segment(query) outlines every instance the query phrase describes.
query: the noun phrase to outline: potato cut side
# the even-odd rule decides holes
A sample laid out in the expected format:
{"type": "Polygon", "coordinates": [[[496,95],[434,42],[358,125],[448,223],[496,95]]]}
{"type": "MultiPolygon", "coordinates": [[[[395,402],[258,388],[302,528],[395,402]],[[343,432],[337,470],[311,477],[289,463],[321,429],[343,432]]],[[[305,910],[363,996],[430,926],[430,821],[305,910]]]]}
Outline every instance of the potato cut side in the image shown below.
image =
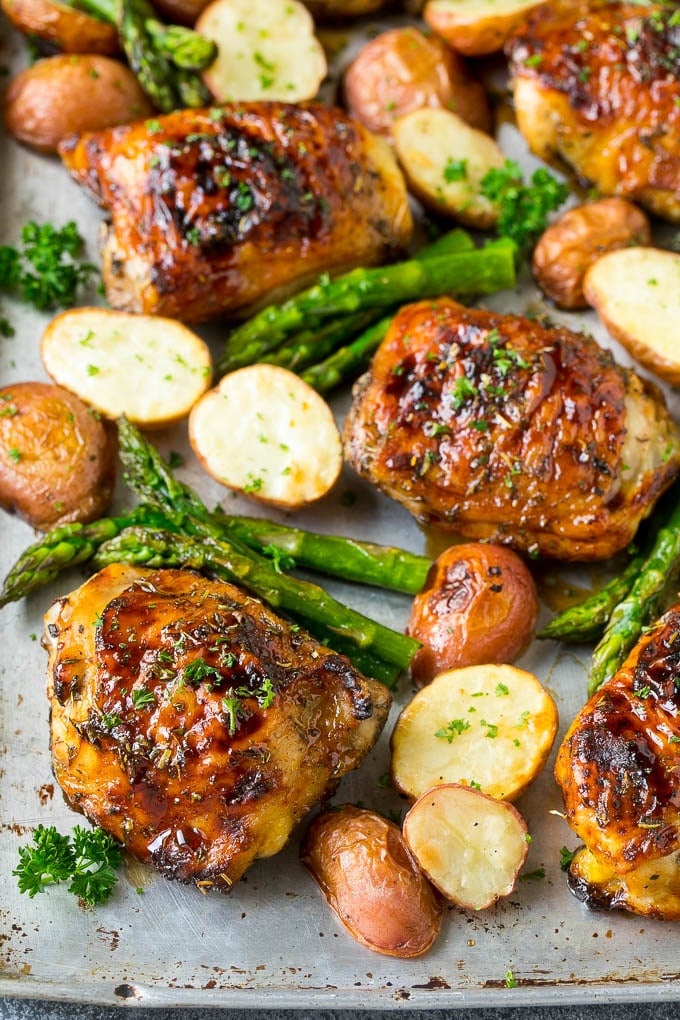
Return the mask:
{"type": "Polygon", "coordinates": [[[42,339],[41,354],[46,370],[53,380],[75,394],[107,418],[115,419],[123,414],[141,427],[160,428],[181,420],[210,385],[212,376],[211,357],[207,345],[193,332],[176,321],[159,317],[124,313],[96,308],[81,308],[61,313],[48,326],[42,339]]]}
{"type": "Polygon", "coordinates": [[[439,784],[457,783],[479,789],[495,798],[509,800],[516,799],[543,768],[557,732],[558,714],[554,701],[533,674],[509,665],[483,665],[450,670],[439,675],[430,684],[419,691],[398,717],[391,739],[392,753],[391,773],[396,789],[415,799],[428,789],[439,784]]]}
{"type": "Polygon", "coordinates": [[[287,370],[269,364],[256,364],[231,373],[197,403],[190,416],[190,441],[195,453],[208,473],[224,485],[264,502],[292,509],[319,499],[328,493],[339,476],[342,465],[341,441],[332,413],[323,398],[297,376],[287,370]]]}
{"type": "Polygon", "coordinates": [[[680,385],[680,254],[647,247],[631,247],[608,253],[592,265],[584,278],[584,292],[587,302],[594,307],[608,331],[644,366],[673,385],[680,385]]]}
{"type": "Polygon", "coordinates": [[[480,56],[501,50],[509,36],[522,21],[527,12],[538,5],[537,0],[429,0],[425,7],[424,16],[426,23],[454,49],[467,56],[480,56]]]}
{"type": "Polygon", "coordinates": [[[308,10],[297,0],[215,0],[201,13],[195,28],[218,45],[218,54],[215,60],[203,73],[204,80],[218,101],[280,100],[294,102],[314,98],[327,72],[327,63],[323,48],[314,33],[314,23],[308,10]]]}
{"type": "Polygon", "coordinates": [[[443,109],[425,108],[410,113],[396,120],[392,128],[398,158],[411,189],[426,204],[441,213],[448,213],[466,225],[484,229],[494,225],[498,217],[497,207],[480,193],[481,180],[489,170],[503,166],[506,159],[495,141],[485,133],[471,127],[455,113],[443,109]]]}
{"type": "Polygon", "coordinates": [[[403,834],[408,847],[429,879],[445,897],[464,909],[477,910],[486,908],[511,892],[528,853],[529,836],[525,822],[517,810],[511,805],[460,785],[450,784],[429,789],[417,800],[404,819],[403,834]]]}

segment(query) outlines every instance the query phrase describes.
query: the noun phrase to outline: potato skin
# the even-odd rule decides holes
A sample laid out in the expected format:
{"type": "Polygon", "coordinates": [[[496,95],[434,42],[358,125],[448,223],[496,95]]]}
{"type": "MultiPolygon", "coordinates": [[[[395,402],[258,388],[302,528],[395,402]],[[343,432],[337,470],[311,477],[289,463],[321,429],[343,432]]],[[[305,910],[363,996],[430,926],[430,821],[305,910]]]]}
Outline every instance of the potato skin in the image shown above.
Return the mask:
{"type": "Polygon", "coordinates": [[[583,289],[584,276],[589,267],[606,252],[632,245],[644,245],[650,242],[650,225],[647,216],[631,202],[619,197],[611,197],[578,206],[568,210],[547,228],[537,243],[532,260],[532,272],[537,283],[545,295],[561,308],[568,309],[586,308],[587,304],[583,289]]]}
{"type": "Polygon", "coordinates": [[[466,56],[484,56],[502,49],[506,41],[518,25],[523,22],[529,9],[542,1],[528,2],[525,7],[506,11],[499,9],[493,10],[488,14],[484,14],[484,7],[480,5],[480,15],[474,20],[469,14],[461,13],[455,0],[450,4],[445,0],[430,0],[425,6],[423,16],[428,26],[441,37],[456,51],[466,56]]]}
{"type": "Polygon", "coordinates": [[[442,916],[442,905],[438,895],[416,865],[397,826],[376,813],[344,804],[341,809],[328,811],[316,817],[307,830],[300,850],[302,862],[319,885],[331,907],[354,938],[366,947],[385,955],[407,958],[423,955],[431,946],[439,933],[442,916]]]}
{"type": "Polygon", "coordinates": [[[426,107],[441,107],[455,111],[470,125],[487,132],[491,127],[491,114],[483,86],[469,75],[462,59],[437,38],[429,37],[413,26],[386,31],[367,43],[347,70],[344,81],[345,99],[350,112],[373,132],[389,135],[393,121],[410,111],[426,107]]]}
{"type": "Polygon", "coordinates": [[[189,26],[193,26],[198,17],[211,0],[155,0],[154,6],[164,17],[169,23],[189,26]]]}
{"type": "Polygon", "coordinates": [[[14,77],[7,88],[4,99],[4,113],[7,130],[18,140],[42,152],[56,152],[58,143],[70,134],[96,130],[145,118],[154,110],[130,69],[108,57],[96,55],[61,54],[40,60],[14,77]]]}
{"type": "Polygon", "coordinates": [[[20,31],[27,35],[41,39],[55,46],[64,53],[115,55],[120,49],[117,30],[115,26],[53,0],[1,0],[0,6],[10,22],[20,31]]]}
{"type": "Polygon", "coordinates": [[[117,457],[117,435],[113,426],[102,421],[79,399],[60,387],[42,382],[25,382],[4,387],[0,392],[0,506],[21,516],[39,530],[47,530],[56,525],[75,521],[86,522],[102,516],[110,502],[115,481],[117,457]]]}
{"type": "Polygon", "coordinates": [[[535,584],[529,570],[517,554],[507,547],[480,543],[466,543],[450,547],[437,558],[430,569],[424,588],[414,599],[407,632],[422,643],[412,662],[412,677],[419,687],[426,685],[438,674],[451,668],[492,663],[509,663],[519,657],[527,647],[533,635],[539,608],[535,584]]]}

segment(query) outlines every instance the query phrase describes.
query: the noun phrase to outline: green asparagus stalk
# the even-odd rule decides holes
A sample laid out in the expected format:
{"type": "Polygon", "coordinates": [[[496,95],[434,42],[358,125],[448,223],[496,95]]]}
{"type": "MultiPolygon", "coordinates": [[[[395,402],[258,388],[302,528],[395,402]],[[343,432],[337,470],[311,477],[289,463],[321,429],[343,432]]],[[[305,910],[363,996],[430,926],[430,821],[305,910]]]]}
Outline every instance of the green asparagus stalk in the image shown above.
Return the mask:
{"type": "Polygon", "coordinates": [[[640,636],[645,626],[649,624],[658,611],[670,581],[677,573],[680,563],[680,502],[678,502],[666,523],[658,532],[653,546],[626,597],[622,599],[612,612],[604,634],[594,651],[588,689],[591,695],[617,671],[640,636]]]}
{"type": "Polygon", "coordinates": [[[225,537],[238,539],[251,548],[265,553],[272,548],[291,557],[298,566],[351,581],[416,595],[424,585],[431,563],[430,559],[401,549],[356,540],[352,538],[314,533],[284,525],[265,519],[225,515],[222,519],[225,537]]]}
{"type": "Polygon", "coordinates": [[[570,643],[580,643],[593,641],[599,639],[617,605],[627,596],[645,561],[643,556],[635,556],[629,563],[625,570],[599,591],[594,593],[578,604],[570,607],[553,618],[536,636],[541,639],[552,639],[570,643]]]}
{"type": "Polygon", "coordinates": [[[337,349],[338,345],[360,333],[375,320],[377,314],[374,310],[341,316],[318,329],[305,329],[294,335],[288,343],[274,351],[264,355],[261,361],[283,367],[295,372],[299,372],[318,361],[325,358],[337,349]]]}
{"type": "Polygon", "coordinates": [[[318,586],[277,572],[269,562],[251,551],[244,555],[233,545],[215,539],[208,535],[201,537],[178,534],[152,528],[134,527],[125,530],[99,547],[93,560],[98,569],[110,563],[123,562],[160,568],[175,567],[191,567],[244,587],[272,606],[335,632],[373,655],[402,669],[407,669],[418,646],[418,642],[363,615],[339,602],[318,586]]]}
{"type": "Polygon", "coordinates": [[[217,54],[216,44],[206,37],[184,26],[178,25],[165,25],[152,16],[145,20],[144,26],[155,51],[168,57],[177,68],[187,70],[200,71],[207,67],[214,61],[217,54]]]}
{"type": "Polygon", "coordinates": [[[400,667],[381,659],[330,630],[308,620],[302,620],[298,621],[311,634],[328,647],[346,656],[361,673],[378,680],[390,689],[394,689],[397,681],[402,672],[400,667]]]}
{"type": "Polygon", "coordinates": [[[25,550],[8,574],[0,591],[0,606],[27,596],[32,592],[50,583],[65,569],[89,561],[101,544],[117,535],[125,528],[138,524],[163,527],[172,530],[174,523],[148,506],[141,506],[125,515],[101,519],[88,524],[74,523],[57,526],[49,531],[38,541],[25,550]]]}
{"type": "Polygon", "coordinates": [[[320,393],[324,394],[346,381],[356,378],[369,364],[373,354],[384,338],[392,321],[392,316],[387,316],[368,328],[352,342],[336,351],[320,363],[311,366],[301,373],[302,379],[320,393]]]}
{"type": "MultiPolygon", "coordinates": [[[[299,372],[311,365],[320,362],[338,349],[339,345],[359,335],[380,317],[380,310],[371,309],[367,311],[340,316],[319,328],[309,328],[297,333],[285,344],[272,352],[264,354],[260,360],[299,372]]],[[[449,254],[474,250],[474,243],[468,232],[459,228],[454,228],[420,250],[413,258],[419,260],[449,254]]]]}
{"type": "Polygon", "coordinates": [[[512,242],[483,249],[440,256],[421,260],[415,259],[375,269],[358,268],[333,280],[325,278],[319,283],[282,304],[268,307],[235,330],[230,337],[218,365],[218,371],[222,374],[257,361],[266,353],[280,346],[291,336],[302,328],[317,328],[330,318],[366,309],[384,309],[411,300],[450,294],[460,297],[477,296],[512,286],[515,282],[514,259],[516,248],[512,242]]]}

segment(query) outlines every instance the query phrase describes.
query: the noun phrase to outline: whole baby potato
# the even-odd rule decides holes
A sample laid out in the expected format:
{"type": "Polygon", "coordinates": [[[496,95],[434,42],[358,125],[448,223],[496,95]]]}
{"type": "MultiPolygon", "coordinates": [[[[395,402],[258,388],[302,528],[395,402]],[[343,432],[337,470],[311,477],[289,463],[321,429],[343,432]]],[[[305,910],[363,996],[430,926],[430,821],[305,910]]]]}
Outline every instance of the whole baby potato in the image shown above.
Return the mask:
{"type": "Polygon", "coordinates": [[[20,31],[27,35],[49,43],[66,53],[102,54],[115,55],[120,49],[117,30],[114,25],[54,0],[1,0],[0,6],[10,22],[20,31]]]}
{"type": "Polygon", "coordinates": [[[494,663],[509,663],[519,657],[527,647],[533,635],[539,608],[535,585],[530,572],[518,555],[507,547],[481,543],[466,543],[450,547],[439,556],[430,569],[424,588],[414,599],[407,632],[422,643],[412,662],[412,678],[421,687],[427,684],[438,674],[451,668],[494,663]]]}
{"type": "Polygon", "coordinates": [[[58,524],[89,521],[103,515],[110,501],[115,480],[117,453],[116,429],[111,425],[103,422],[80,399],[58,386],[40,382],[23,382],[0,388],[0,506],[20,515],[36,528],[45,531],[58,524]]]}
{"type": "Polygon", "coordinates": [[[60,54],[41,60],[17,74],[10,83],[4,96],[4,113],[7,130],[20,141],[42,152],[56,152],[58,143],[69,134],[97,130],[145,118],[154,110],[132,71],[121,63],[108,57],[97,55],[60,54]]]}
{"type": "Polygon", "coordinates": [[[442,906],[439,897],[415,863],[397,826],[376,813],[344,804],[341,809],[324,812],[312,821],[301,845],[301,859],[322,890],[329,904],[353,937],[368,948],[385,955],[407,958],[419,956],[428,950],[438,935],[442,917],[442,906]]]}
{"type": "Polygon", "coordinates": [[[547,228],[539,240],[533,253],[532,272],[540,288],[558,307],[566,309],[584,308],[588,305],[582,285],[587,271],[604,253],[633,245],[644,245],[650,242],[650,225],[647,216],[631,202],[619,197],[610,197],[569,209],[547,228]]]}
{"type": "Polygon", "coordinates": [[[402,115],[424,107],[446,108],[455,112],[469,124],[486,132],[491,126],[490,110],[482,84],[470,76],[462,59],[437,38],[427,36],[413,26],[388,30],[367,43],[347,70],[344,83],[345,95],[349,111],[368,128],[378,133],[389,134],[393,122],[402,115]]]}

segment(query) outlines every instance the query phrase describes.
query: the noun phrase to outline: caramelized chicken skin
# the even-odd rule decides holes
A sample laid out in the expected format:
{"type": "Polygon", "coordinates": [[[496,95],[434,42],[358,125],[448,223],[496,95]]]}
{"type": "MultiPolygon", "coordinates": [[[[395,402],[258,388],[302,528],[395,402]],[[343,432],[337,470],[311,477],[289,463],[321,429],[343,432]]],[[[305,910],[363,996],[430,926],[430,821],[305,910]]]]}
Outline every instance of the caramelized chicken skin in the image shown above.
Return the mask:
{"type": "Polygon", "coordinates": [[[168,877],[227,889],[256,858],[269,856],[281,849],[294,825],[343,774],[356,767],[377,739],[389,709],[390,695],[382,685],[359,674],[349,662],[282,620],[256,600],[227,583],[210,581],[189,571],[163,570],[155,572],[114,564],[50,607],[45,619],[49,662],[48,696],[51,702],[51,742],[54,773],[69,803],[122,842],[141,861],[151,864],[168,877]]]}
{"type": "Polygon", "coordinates": [[[676,605],[640,640],[618,672],[592,696],[572,724],[558,752],[555,773],[563,792],[567,821],[587,846],[572,862],[570,880],[576,895],[594,905],[617,906],[655,916],[680,919],[680,744],[680,604],[676,605]]]}
{"type": "Polygon", "coordinates": [[[617,194],[639,202],[658,215],[680,223],[680,26],[675,5],[576,0],[545,3],[534,10],[506,47],[513,71],[515,108],[519,127],[534,152],[545,160],[560,155],[605,195],[617,194]]]}
{"type": "Polygon", "coordinates": [[[108,300],[116,309],[156,314],[196,322],[276,298],[275,290],[311,280],[321,272],[380,262],[396,254],[409,240],[412,224],[404,183],[388,145],[339,110],[316,104],[298,105],[262,102],[234,104],[203,111],[179,111],[164,117],[69,139],[60,146],[61,158],[74,177],[111,213],[111,225],[103,245],[103,274],[108,300]]]}
{"type": "Polygon", "coordinates": [[[669,416],[659,390],[620,366],[590,338],[559,327],[547,329],[528,319],[465,308],[448,298],[403,307],[394,319],[369,371],[356,385],[344,435],[345,455],[357,472],[404,505],[423,523],[433,523],[467,537],[509,544],[518,549],[564,559],[603,559],[628,545],[640,521],[680,469],[680,432],[669,416]]]}

